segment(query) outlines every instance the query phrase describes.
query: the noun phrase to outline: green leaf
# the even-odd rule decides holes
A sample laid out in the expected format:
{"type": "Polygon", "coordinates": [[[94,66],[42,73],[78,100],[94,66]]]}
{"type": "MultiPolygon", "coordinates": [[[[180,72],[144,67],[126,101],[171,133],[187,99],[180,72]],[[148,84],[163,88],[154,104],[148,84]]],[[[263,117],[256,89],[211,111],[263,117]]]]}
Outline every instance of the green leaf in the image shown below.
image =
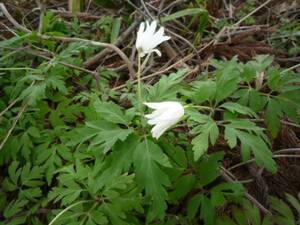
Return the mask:
{"type": "Polygon", "coordinates": [[[119,35],[121,24],[121,18],[115,18],[112,23],[112,28],[111,32],[110,41],[111,43],[115,43],[119,35]]]}
{"type": "Polygon", "coordinates": [[[28,163],[23,167],[21,175],[21,182],[23,186],[32,187],[41,186],[44,182],[40,180],[43,178],[43,172],[41,168],[42,167],[37,166],[33,167],[28,163]]]}
{"type": "Polygon", "coordinates": [[[269,99],[269,100],[266,111],[266,122],[271,133],[273,137],[276,137],[278,133],[280,125],[280,118],[282,115],[282,111],[280,106],[280,102],[274,99],[269,99]]]}
{"type": "Polygon", "coordinates": [[[272,67],[274,68],[270,68],[267,72],[267,84],[270,89],[275,91],[279,88],[280,82],[280,71],[276,68],[272,67]]]}
{"type": "Polygon", "coordinates": [[[236,58],[233,58],[231,61],[219,64],[217,61],[213,61],[212,60],[213,66],[217,67],[216,75],[217,77],[216,97],[215,97],[217,102],[219,102],[228,97],[235,91],[237,90],[240,79],[240,74],[239,67],[236,61],[236,58]]]}
{"type": "Polygon", "coordinates": [[[133,162],[133,155],[136,148],[139,142],[139,141],[138,137],[134,135],[130,135],[126,140],[121,142],[121,141],[116,143],[113,148],[112,155],[112,159],[111,164],[109,169],[117,173],[125,172],[129,171],[129,169],[133,162]]]}
{"type": "Polygon", "coordinates": [[[215,95],[216,91],[216,84],[214,81],[210,80],[207,80],[203,81],[197,81],[193,83],[193,87],[192,91],[188,96],[192,99],[194,103],[199,104],[209,100],[212,100],[215,95]]]}
{"type": "Polygon", "coordinates": [[[200,206],[202,198],[203,198],[203,195],[201,194],[197,194],[191,198],[188,203],[187,210],[187,215],[189,219],[190,220],[194,219],[200,206]]]}
{"type": "Polygon", "coordinates": [[[92,146],[96,146],[99,145],[105,154],[106,153],[114,146],[114,144],[119,140],[123,141],[134,131],[131,129],[122,129],[116,126],[111,125],[105,126],[107,125],[95,127],[95,124],[89,123],[87,123],[87,128],[94,129],[95,132],[98,131],[92,141],[92,146]]]}
{"type": "Polygon", "coordinates": [[[108,224],[108,221],[106,217],[103,212],[95,210],[94,209],[91,213],[91,215],[90,219],[94,221],[92,222],[95,222],[95,224],[108,224]]]}
{"type": "Polygon", "coordinates": [[[256,113],[249,108],[245,106],[243,106],[237,103],[231,102],[227,102],[223,104],[220,107],[220,108],[224,108],[228,110],[233,113],[238,113],[244,115],[248,115],[253,117],[257,117],[256,113]]]}
{"type": "Polygon", "coordinates": [[[51,200],[49,201],[54,200],[54,202],[62,201],[62,205],[66,206],[72,203],[78,199],[83,190],[80,186],[80,185],[69,179],[64,181],[64,185],[61,187],[54,187],[50,193],[49,191],[48,199],[51,200]]]}
{"type": "MultiPolygon", "coordinates": [[[[298,216],[300,216],[300,201],[296,198],[293,196],[289,194],[286,194],[287,199],[296,210],[297,210],[298,216]]],[[[300,220],[300,218],[297,219],[300,220]]]]}
{"type": "Polygon", "coordinates": [[[253,89],[251,89],[249,93],[249,105],[252,110],[256,112],[257,112],[263,109],[267,102],[268,102],[268,98],[267,97],[260,94],[257,90],[253,89]]]}
{"type": "Polygon", "coordinates": [[[162,170],[159,165],[164,166],[170,166],[167,156],[162,152],[161,148],[150,140],[146,139],[138,145],[135,151],[134,156],[134,167],[137,178],[137,181],[140,186],[146,190],[147,195],[151,196],[153,202],[148,213],[147,218],[150,221],[156,218],[162,218],[164,215],[167,207],[166,203],[167,193],[164,186],[166,186],[170,184],[168,176],[162,170]]]}
{"type": "Polygon", "coordinates": [[[264,167],[270,172],[275,173],[277,169],[276,167],[276,163],[272,158],[272,153],[269,148],[268,146],[259,136],[247,133],[248,132],[241,131],[237,131],[239,132],[236,132],[237,137],[240,138],[242,151],[243,151],[243,147],[244,148],[248,150],[252,150],[253,153],[255,157],[256,161],[258,165],[264,167]]]}
{"type": "Polygon", "coordinates": [[[124,141],[128,136],[130,134],[133,132],[133,128],[127,129],[121,129],[116,125],[112,123],[99,120],[101,121],[94,121],[86,122],[86,126],[82,128],[79,128],[73,131],[71,135],[71,139],[68,144],[73,146],[79,144],[81,144],[87,141],[89,142],[89,148],[99,149],[105,153],[111,149],[118,140],[124,141]]]}
{"type": "Polygon", "coordinates": [[[273,197],[270,198],[271,202],[271,208],[279,214],[274,216],[274,222],[275,220],[277,224],[282,225],[295,225],[296,223],[293,212],[285,202],[277,198],[273,197]]]}
{"type": "Polygon", "coordinates": [[[181,177],[174,183],[173,187],[174,189],[169,195],[172,202],[175,202],[180,199],[187,195],[193,188],[196,183],[196,179],[194,175],[190,174],[188,174],[181,177]]]}
{"type": "Polygon", "coordinates": [[[207,13],[207,11],[203,9],[199,8],[189,8],[191,9],[186,9],[178,11],[175,13],[165,16],[161,18],[161,22],[164,22],[162,23],[169,21],[177,19],[181,17],[194,15],[197,14],[207,13]]]}
{"type": "Polygon", "coordinates": [[[112,102],[102,102],[98,100],[94,102],[94,107],[96,111],[96,112],[100,113],[101,118],[102,118],[107,121],[117,124],[119,124],[128,125],[130,121],[129,122],[122,110],[121,107],[116,104],[112,102]]]}
{"type": "Polygon", "coordinates": [[[32,32],[30,32],[25,34],[24,34],[20,36],[16,36],[8,39],[6,39],[0,42],[0,47],[6,47],[11,45],[18,44],[27,39],[36,37],[36,33],[32,32]]]}
{"type": "Polygon", "coordinates": [[[46,83],[42,82],[44,83],[35,84],[37,85],[30,86],[21,93],[20,98],[21,99],[25,99],[25,97],[28,101],[28,104],[31,105],[36,105],[38,101],[44,98],[45,98],[46,87],[46,83]]]}
{"type": "Polygon", "coordinates": [[[221,216],[223,217],[217,217],[216,225],[236,225],[230,218],[226,216],[221,216]]]}
{"type": "Polygon", "coordinates": [[[240,198],[243,196],[243,192],[244,190],[242,185],[238,183],[222,183],[220,184],[215,186],[210,190],[211,196],[211,202],[214,207],[221,206],[225,203],[225,198],[228,197],[240,198]]]}
{"type": "Polygon", "coordinates": [[[214,225],[215,215],[215,211],[213,206],[209,198],[205,196],[203,196],[201,202],[201,210],[200,217],[204,220],[204,224],[207,225],[214,225]]]}
{"type": "Polygon", "coordinates": [[[199,184],[204,187],[214,181],[219,175],[219,161],[223,159],[224,155],[224,153],[222,152],[216,152],[218,153],[214,153],[208,156],[208,158],[203,158],[199,163],[197,162],[194,166],[198,176],[199,176],[199,184]]]}
{"type": "Polygon", "coordinates": [[[255,69],[258,73],[264,71],[273,61],[274,57],[269,55],[258,55],[255,57],[255,61],[251,61],[250,63],[255,69]]]}
{"type": "Polygon", "coordinates": [[[45,81],[47,85],[47,87],[51,87],[52,89],[56,89],[63,94],[67,94],[68,92],[64,81],[63,80],[63,76],[57,75],[59,74],[53,73],[55,74],[50,74],[47,76],[45,81]]]}
{"type": "MultiPolygon", "coordinates": [[[[192,120],[200,123],[202,125],[196,125],[198,126],[194,127],[191,133],[194,134],[198,134],[192,141],[193,148],[194,154],[194,159],[197,160],[204,154],[205,154],[209,146],[209,140],[212,145],[214,145],[215,144],[219,134],[219,131],[217,125],[214,120],[210,117],[205,115],[200,114],[190,113],[190,120],[192,120]]],[[[191,123],[189,125],[191,126],[195,123],[191,123]]]]}
{"type": "Polygon", "coordinates": [[[148,102],[155,102],[167,100],[168,101],[177,99],[177,94],[180,90],[179,85],[187,71],[186,69],[182,69],[175,72],[177,73],[172,73],[168,76],[162,76],[158,82],[149,88],[147,99],[148,102]]]}
{"type": "Polygon", "coordinates": [[[5,209],[3,213],[3,215],[5,218],[9,218],[13,216],[22,210],[24,206],[28,203],[28,200],[23,200],[17,199],[17,200],[10,202],[5,209]]]}
{"type": "Polygon", "coordinates": [[[224,133],[225,139],[228,143],[231,148],[235,147],[237,143],[237,139],[239,139],[241,143],[241,153],[243,160],[248,160],[250,157],[250,151],[254,154],[257,164],[260,166],[266,167],[267,170],[271,172],[276,172],[276,164],[272,157],[272,153],[269,148],[266,142],[267,138],[263,133],[262,128],[258,127],[253,123],[249,121],[245,120],[227,120],[231,123],[225,125],[225,129],[224,133]]]}

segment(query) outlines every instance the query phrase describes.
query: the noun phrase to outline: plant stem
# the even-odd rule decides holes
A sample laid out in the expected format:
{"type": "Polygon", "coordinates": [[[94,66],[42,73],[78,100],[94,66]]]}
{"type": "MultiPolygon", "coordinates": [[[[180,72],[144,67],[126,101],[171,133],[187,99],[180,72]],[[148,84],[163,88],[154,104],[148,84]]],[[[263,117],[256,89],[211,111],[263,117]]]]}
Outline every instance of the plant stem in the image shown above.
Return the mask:
{"type": "Polygon", "coordinates": [[[70,12],[75,13],[79,12],[84,11],[85,5],[85,0],[69,0],[69,11],[72,11],[70,12]]]}
{"type": "Polygon", "coordinates": [[[138,53],[138,65],[137,78],[138,94],[138,104],[139,110],[142,116],[143,112],[142,107],[143,102],[142,95],[141,79],[141,60],[140,53],[138,53]]]}
{"type": "Polygon", "coordinates": [[[90,202],[92,202],[95,200],[83,200],[78,202],[77,202],[69,206],[63,210],[58,214],[57,214],[53,220],[49,223],[49,225],[53,225],[56,220],[62,215],[70,209],[78,205],[90,202]]]}
{"type": "Polygon", "coordinates": [[[191,105],[187,105],[183,107],[186,108],[196,108],[202,110],[200,109],[206,110],[213,111],[213,108],[206,106],[191,105]]]}

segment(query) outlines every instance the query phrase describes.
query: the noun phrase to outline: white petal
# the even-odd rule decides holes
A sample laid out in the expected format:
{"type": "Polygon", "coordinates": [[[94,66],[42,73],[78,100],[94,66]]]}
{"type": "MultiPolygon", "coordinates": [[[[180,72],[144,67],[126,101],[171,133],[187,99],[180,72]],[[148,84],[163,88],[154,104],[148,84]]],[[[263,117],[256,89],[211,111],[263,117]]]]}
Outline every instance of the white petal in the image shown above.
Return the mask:
{"type": "Polygon", "coordinates": [[[161,103],[147,102],[142,103],[152,109],[159,109],[164,107],[164,103],[161,103]]]}
{"type": "Polygon", "coordinates": [[[156,125],[152,128],[151,132],[153,137],[157,139],[170,127],[170,124],[167,122],[163,122],[161,123],[156,125]]]}
{"type": "Polygon", "coordinates": [[[161,53],[158,49],[154,49],[150,52],[155,52],[160,58],[162,54],[161,53]]]}
{"type": "Polygon", "coordinates": [[[155,110],[153,113],[145,115],[146,118],[151,119],[155,117],[157,117],[164,113],[164,109],[157,109],[159,110],[155,110]]]}
{"type": "Polygon", "coordinates": [[[152,129],[151,131],[154,138],[158,138],[169,128],[175,124],[181,119],[184,114],[184,108],[179,102],[171,101],[168,101],[164,102],[158,102],[160,103],[152,102],[145,102],[144,104],[151,108],[156,110],[151,114],[146,115],[146,116],[149,120],[146,122],[151,125],[155,125],[152,129]]]}
{"type": "Polygon", "coordinates": [[[155,20],[153,21],[152,22],[149,28],[148,29],[149,34],[148,32],[149,35],[154,35],[155,31],[156,31],[157,23],[155,20]]]}
{"type": "Polygon", "coordinates": [[[147,54],[154,52],[161,56],[161,53],[156,47],[161,44],[161,43],[170,39],[170,37],[166,36],[164,36],[164,28],[162,27],[156,32],[157,25],[157,21],[152,21],[151,24],[147,21],[145,23],[141,23],[137,34],[136,47],[140,53],[140,57],[143,57],[147,54]]]}

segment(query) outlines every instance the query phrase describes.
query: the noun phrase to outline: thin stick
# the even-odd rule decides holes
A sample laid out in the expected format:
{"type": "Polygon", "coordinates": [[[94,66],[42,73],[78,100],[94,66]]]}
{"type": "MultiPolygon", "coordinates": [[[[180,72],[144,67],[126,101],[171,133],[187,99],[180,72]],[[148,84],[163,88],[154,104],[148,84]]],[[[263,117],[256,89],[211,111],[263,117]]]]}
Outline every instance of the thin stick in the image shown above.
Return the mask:
{"type": "Polygon", "coordinates": [[[111,49],[117,53],[123,60],[126,64],[130,73],[131,78],[135,77],[136,72],[135,71],[132,63],[126,55],[116,46],[112,44],[99,42],[80,38],[72,38],[68,37],[52,36],[40,35],[41,38],[44,39],[60,41],[67,42],[83,42],[87,44],[111,49]]]}
{"type": "MultiPolygon", "coordinates": [[[[232,166],[229,168],[228,169],[229,171],[237,168],[250,163],[255,162],[255,159],[252,159],[245,161],[232,166]]],[[[274,155],[271,157],[275,159],[276,158],[300,158],[300,155],[274,155]]]]}
{"type": "MultiPolygon", "coordinates": [[[[97,63],[103,58],[111,52],[111,49],[104,49],[104,50],[97,54],[86,60],[83,64],[85,68],[89,68],[93,66],[93,65],[97,63]]],[[[142,17],[140,17],[134,22],[133,22],[129,28],[121,34],[115,42],[114,45],[119,46],[124,40],[125,39],[131,34],[139,23],[141,21],[142,17]]]]}
{"type": "Polygon", "coordinates": [[[0,114],[0,118],[1,117],[11,108],[19,101],[19,98],[17,98],[11,102],[0,114]]]}
{"type": "Polygon", "coordinates": [[[269,0],[265,2],[254,10],[241,19],[232,26],[237,26],[249,17],[251,16],[265,6],[271,2],[273,0],[269,0]]]}
{"type": "Polygon", "coordinates": [[[27,102],[25,102],[21,107],[19,112],[14,121],[13,122],[12,126],[11,127],[7,133],[5,137],[1,143],[0,146],[0,152],[1,150],[11,134],[15,127],[17,123],[21,117],[23,113],[24,112],[27,105],[27,102]]]}
{"type": "MultiPolygon", "coordinates": [[[[194,54],[192,54],[194,53],[190,54],[180,60],[179,60],[173,64],[168,67],[164,69],[151,74],[143,77],[142,76],[141,80],[145,80],[161,74],[166,72],[177,66],[181,65],[182,64],[188,60],[192,58],[193,58],[194,54]]],[[[127,85],[125,84],[118,86],[112,89],[113,90],[118,90],[123,88],[127,85]]],[[[133,83],[136,83],[137,81],[138,80],[133,80],[133,83]]]]}
{"type": "Polygon", "coordinates": [[[298,64],[297,64],[282,71],[281,73],[283,74],[289,71],[297,68],[298,67],[300,67],[300,63],[298,64]]]}
{"type": "Polygon", "coordinates": [[[4,4],[2,3],[0,3],[0,8],[3,13],[12,24],[18,29],[22,31],[27,33],[32,31],[30,31],[30,30],[24,27],[17,22],[10,14],[7,10],[4,4]]]}
{"type": "MultiPolygon", "coordinates": [[[[226,181],[236,183],[234,182],[239,182],[235,177],[234,175],[224,168],[225,167],[220,166],[220,171],[221,175],[226,181]]],[[[267,214],[267,213],[271,214],[271,212],[267,209],[251,195],[246,191],[245,192],[245,197],[249,200],[260,209],[263,213],[267,214]]]]}

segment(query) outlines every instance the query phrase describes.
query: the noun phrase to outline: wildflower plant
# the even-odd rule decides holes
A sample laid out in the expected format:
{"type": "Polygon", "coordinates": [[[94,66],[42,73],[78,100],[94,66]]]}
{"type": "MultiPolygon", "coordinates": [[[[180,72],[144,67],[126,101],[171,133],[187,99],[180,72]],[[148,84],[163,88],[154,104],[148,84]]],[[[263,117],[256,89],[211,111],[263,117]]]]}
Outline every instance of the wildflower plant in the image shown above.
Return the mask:
{"type": "MultiPolygon", "coordinates": [[[[272,139],[278,134],[280,122],[283,117],[298,124],[300,89],[295,83],[299,82],[299,74],[272,65],[273,57],[261,54],[245,64],[240,62],[235,57],[228,61],[211,59],[211,69],[203,73],[196,73],[194,81],[186,82],[187,69],[179,69],[167,75],[160,74],[155,83],[142,82],[142,69],[153,52],[160,56],[159,45],[170,39],[156,21],[141,23],[137,33],[136,46],[138,52],[137,61],[138,70],[136,74],[137,84],[131,82],[119,91],[111,90],[110,79],[117,79],[119,75],[112,71],[100,71],[101,78],[98,85],[91,76],[84,76],[75,69],[82,63],[82,53],[89,54],[95,49],[86,43],[57,42],[51,39],[41,41],[36,34],[20,34],[11,41],[1,41],[2,51],[11,57],[1,57],[0,65],[4,68],[0,75],[0,107],[0,135],[3,140],[0,145],[0,166],[3,172],[0,176],[0,225],[35,224],[61,225],[66,224],[82,225],[177,224],[237,224],[241,221],[250,221],[254,224],[272,224],[274,218],[278,221],[295,221],[285,203],[273,199],[271,203],[277,213],[282,206],[286,212],[263,216],[244,198],[245,188],[240,182],[227,182],[219,179],[226,171],[222,163],[226,151],[238,156],[243,165],[253,162],[260,168],[274,174],[277,168],[272,151],[272,139]],[[43,58],[39,60],[25,52],[17,54],[8,50],[13,47],[19,48],[28,43],[56,51],[55,56],[50,62],[43,58]],[[251,211],[250,215],[237,209],[232,212],[232,217],[224,217],[219,209],[232,205],[251,211]],[[259,86],[255,86],[260,74],[264,74],[259,86]],[[65,65],[75,63],[70,68],[65,65]]],[[[298,199],[288,196],[289,201],[298,209],[298,199]]]]}

